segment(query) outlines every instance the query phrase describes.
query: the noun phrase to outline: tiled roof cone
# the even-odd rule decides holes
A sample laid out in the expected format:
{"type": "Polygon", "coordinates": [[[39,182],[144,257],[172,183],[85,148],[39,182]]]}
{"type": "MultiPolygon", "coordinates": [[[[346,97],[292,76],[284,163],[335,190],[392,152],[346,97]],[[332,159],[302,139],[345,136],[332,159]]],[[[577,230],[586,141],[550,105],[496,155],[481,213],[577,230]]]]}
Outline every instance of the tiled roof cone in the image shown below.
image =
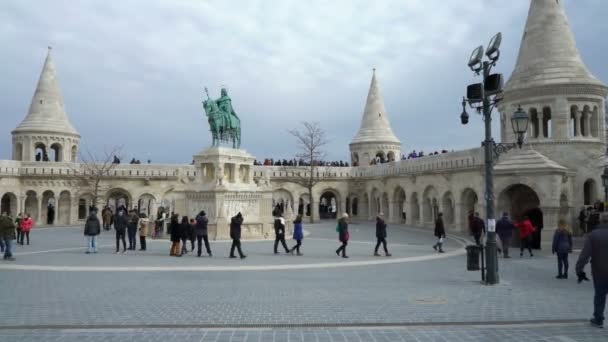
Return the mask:
{"type": "Polygon", "coordinates": [[[32,132],[69,134],[79,136],[78,132],[74,128],[69,121],[63,105],[63,99],[56,75],[56,70],[53,61],[50,46],[48,52],[27,116],[12,133],[19,133],[32,132]]]}
{"type": "Polygon", "coordinates": [[[394,134],[391,128],[389,120],[385,110],[384,102],[380,92],[380,90],[374,69],[366,104],[364,111],[360,129],[350,144],[369,142],[377,142],[400,143],[399,139],[394,134]]]}
{"type": "Polygon", "coordinates": [[[562,84],[594,84],[602,86],[604,85],[591,74],[583,62],[576,46],[575,40],[563,8],[559,0],[531,0],[529,12],[523,36],[515,69],[505,87],[505,91],[509,91],[562,84]]]}

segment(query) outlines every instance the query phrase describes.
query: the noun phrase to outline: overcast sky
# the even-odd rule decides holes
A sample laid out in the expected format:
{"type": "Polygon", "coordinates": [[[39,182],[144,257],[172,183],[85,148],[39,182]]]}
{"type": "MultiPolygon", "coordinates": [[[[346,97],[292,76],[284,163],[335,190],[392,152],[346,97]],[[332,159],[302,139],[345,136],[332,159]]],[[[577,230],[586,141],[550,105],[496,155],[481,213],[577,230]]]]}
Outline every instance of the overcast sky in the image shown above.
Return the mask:
{"type": "MultiPolygon", "coordinates": [[[[498,69],[508,77],[513,69],[530,0],[269,1],[194,1],[38,1],[4,0],[0,2],[0,112],[0,159],[10,159],[11,132],[26,115],[48,46],[52,46],[67,113],[73,125],[82,136],[82,147],[100,151],[105,146],[124,145],[124,155],[158,163],[189,163],[195,153],[210,145],[210,135],[201,104],[205,85],[216,98],[221,86],[226,84],[242,124],[242,147],[257,157],[291,158],[295,153],[295,142],[287,131],[305,120],[321,122],[330,141],[327,150],[330,159],[348,159],[348,144],[359,128],[373,67],[377,68],[377,74],[392,128],[403,144],[403,151],[418,150],[459,149],[479,146],[482,135],[482,120],[474,115],[468,127],[459,124],[460,103],[466,85],[476,80],[466,66],[469,53],[477,45],[486,43],[495,32],[503,31],[502,57],[498,69]]],[[[597,77],[607,83],[608,0],[570,0],[563,1],[583,59],[597,77]]]]}

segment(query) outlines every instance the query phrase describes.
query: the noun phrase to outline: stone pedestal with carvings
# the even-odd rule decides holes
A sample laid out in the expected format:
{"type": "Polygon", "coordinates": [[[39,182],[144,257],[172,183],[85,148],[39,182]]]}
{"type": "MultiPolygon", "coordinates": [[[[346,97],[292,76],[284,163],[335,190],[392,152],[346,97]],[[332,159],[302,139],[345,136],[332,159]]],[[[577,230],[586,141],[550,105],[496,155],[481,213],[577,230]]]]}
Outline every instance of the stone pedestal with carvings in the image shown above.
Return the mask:
{"type": "Polygon", "coordinates": [[[272,191],[264,184],[257,185],[253,179],[253,163],[255,158],[244,150],[221,147],[211,147],[193,156],[197,172],[196,179],[192,184],[192,188],[185,191],[186,209],[192,217],[196,216],[201,210],[205,210],[209,219],[209,235],[211,239],[229,239],[230,225],[230,219],[240,212],[244,218],[244,222],[242,226],[242,239],[251,239],[268,238],[272,236],[272,191]]]}

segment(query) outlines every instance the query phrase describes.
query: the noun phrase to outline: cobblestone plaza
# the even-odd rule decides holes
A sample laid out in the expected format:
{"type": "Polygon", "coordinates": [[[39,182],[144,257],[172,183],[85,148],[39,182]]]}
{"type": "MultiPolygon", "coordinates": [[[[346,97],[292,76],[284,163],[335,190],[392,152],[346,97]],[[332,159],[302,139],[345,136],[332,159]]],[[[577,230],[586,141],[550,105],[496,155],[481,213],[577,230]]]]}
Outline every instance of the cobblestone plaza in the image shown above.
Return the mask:
{"type": "Polygon", "coordinates": [[[333,253],[338,244],[333,224],[307,225],[302,257],[272,253],[272,241],[246,241],[243,248],[249,257],[244,260],[227,258],[229,244],[222,241],[212,243],[214,258],[198,258],[191,254],[181,258],[168,258],[169,241],[155,240],[149,243],[148,251],[114,255],[114,232],[102,232],[99,253],[86,256],[81,228],[37,229],[32,235],[32,245],[16,248],[16,263],[0,263],[0,285],[9,295],[0,295],[0,306],[7,309],[0,312],[0,341],[105,341],[126,340],[159,341],[471,341],[602,341],[608,336],[604,330],[588,328],[587,322],[592,310],[593,289],[589,283],[578,285],[575,279],[555,280],[555,260],[546,249],[532,257],[500,259],[501,285],[489,287],[480,285],[480,272],[467,272],[463,244],[467,243],[464,236],[451,235],[445,246],[446,254],[438,254],[431,247],[435,238],[427,231],[396,225],[389,228],[389,248],[393,257],[373,257],[374,227],[370,224],[352,224],[352,242],[349,247],[350,260],[339,258],[333,253]]]}

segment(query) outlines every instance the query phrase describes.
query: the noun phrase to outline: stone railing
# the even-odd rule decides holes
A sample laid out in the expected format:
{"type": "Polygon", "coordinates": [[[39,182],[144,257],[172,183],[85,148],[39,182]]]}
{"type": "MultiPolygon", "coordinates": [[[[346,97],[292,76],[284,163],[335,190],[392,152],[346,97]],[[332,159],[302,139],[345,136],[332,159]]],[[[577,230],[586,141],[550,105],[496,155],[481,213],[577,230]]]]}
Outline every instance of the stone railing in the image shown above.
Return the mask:
{"type": "MultiPolygon", "coordinates": [[[[307,177],[310,175],[310,167],[304,166],[297,167],[291,166],[258,166],[253,167],[254,174],[254,178],[263,177],[265,172],[269,172],[271,179],[276,178],[307,177]]],[[[319,166],[316,170],[318,177],[328,179],[347,179],[353,177],[353,167],[331,167],[319,166]]]]}
{"type": "Polygon", "coordinates": [[[7,176],[18,176],[19,174],[19,170],[21,166],[21,162],[17,161],[9,160],[0,160],[0,175],[7,176]]]}

